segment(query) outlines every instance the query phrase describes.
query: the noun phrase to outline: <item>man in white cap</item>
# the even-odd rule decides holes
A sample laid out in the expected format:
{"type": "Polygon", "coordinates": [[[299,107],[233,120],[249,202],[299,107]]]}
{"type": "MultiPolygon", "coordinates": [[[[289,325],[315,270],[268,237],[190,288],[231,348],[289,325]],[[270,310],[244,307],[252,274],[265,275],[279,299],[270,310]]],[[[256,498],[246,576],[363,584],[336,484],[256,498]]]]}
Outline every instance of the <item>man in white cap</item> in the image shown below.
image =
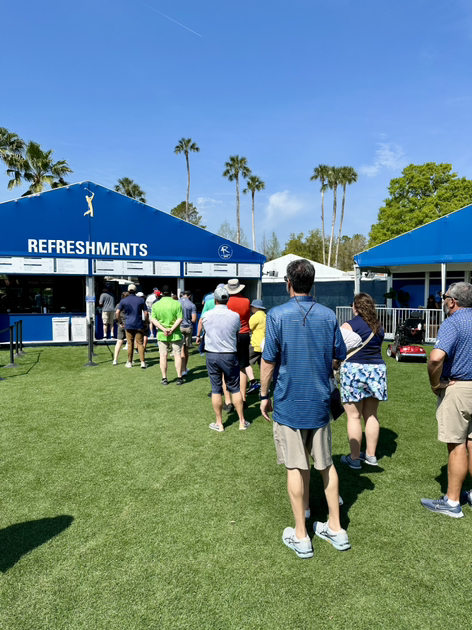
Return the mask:
{"type": "Polygon", "coordinates": [[[241,393],[244,403],[246,402],[246,397],[247,379],[246,368],[250,365],[249,360],[250,332],[249,320],[250,318],[250,300],[239,294],[246,286],[240,283],[238,279],[230,279],[225,287],[230,297],[228,303],[228,309],[238,314],[240,318],[241,327],[238,338],[237,351],[240,368],[240,387],[241,393]]]}
{"type": "Polygon", "coordinates": [[[126,314],[126,322],[125,327],[128,346],[128,360],[126,364],[127,369],[133,367],[133,360],[134,342],[136,341],[141,362],[141,368],[146,369],[143,342],[144,328],[147,327],[148,314],[144,299],[136,295],[136,286],[132,283],[128,287],[129,296],[123,299],[117,306],[116,317],[119,321],[121,310],[126,314]]]}

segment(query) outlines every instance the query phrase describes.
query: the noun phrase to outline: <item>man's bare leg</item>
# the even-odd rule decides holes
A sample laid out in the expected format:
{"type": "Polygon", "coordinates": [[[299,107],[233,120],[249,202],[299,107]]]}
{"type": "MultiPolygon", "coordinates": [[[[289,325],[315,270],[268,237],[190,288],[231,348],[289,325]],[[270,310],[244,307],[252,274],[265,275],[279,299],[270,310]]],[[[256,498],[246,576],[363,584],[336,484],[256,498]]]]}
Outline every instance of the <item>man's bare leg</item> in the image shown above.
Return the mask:
{"type": "Polygon", "coordinates": [[[447,497],[452,501],[460,501],[460,495],[463,483],[467,474],[469,465],[467,448],[465,444],[449,443],[448,446],[449,455],[448,464],[448,480],[447,497]]]}
{"type": "Polygon", "coordinates": [[[215,412],[216,418],[216,424],[221,427],[223,427],[222,416],[222,396],[223,395],[219,394],[212,393],[212,405],[215,412]]]}
{"type": "Polygon", "coordinates": [[[240,428],[243,428],[245,424],[244,413],[244,405],[240,391],[232,394],[232,400],[235,408],[238,415],[239,420],[240,428]]]}
{"type": "Polygon", "coordinates": [[[244,403],[246,400],[247,377],[245,370],[241,370],[243,371],[240,371],[240,390],[244,403]]]}
{"type": "Polygon", "coordinates": [[[119,353],[123,345],[123,340],[118,340],[115,346],[114,357],[114,361],[117,361],[119,353]]]}
{"type": "Polygon", "coordinates": [[[232,400],[231,401],[231,396],[226,386],[224,374],[223,373],[222,379],[223,393],[224,391],[225,404],[227,405],[231,404],[232,400]]]}
{"type": "Polygon", "coordinates": [[[167,353],[163,353],[161,350],[160,355],[160,367],[162,375],[162,379],[167,379],[167,353]]]}
{"type": "Polygon", "coordinates": [[[309,497],[310,475],[310,469],[306,470],[301,470],[302,478],[303,476],[304,490],[304,509],[307,510],[309,509],[309,497]]]}
{"type": "Polygon", "coordinates": [[[255,380],[253,369],[251,365],[250,365],[246,367],[245,372],[249,381],[251,381],[255,380]]]}
{"type": "Polygon", "coordinates": [[[469,474],[472,478],[472,439],[468,439],[466,445],[467,445],[468,455],[469,474]]]}
{"type": "Polygon", "coordinates": [[[188,352],[188,347],[184,344],[183,343],[181,356],[182,368],[182,372],[185,372],[187,368],[189,355],[188,352]]]}
{"type": "Polygon", "coordinates": [[[174,360],[177,373],[177,377],[180,378],[182,377],[182,364],[181,349],[176,353],[174,353],[174,360]]]}
{"type": "Polygon", "coordinates": [[[333,464],[320,471],[323,481],[324,490],[328,506],[329,514],[328,527],[334,532],[341,530],[339,510],[339,482],[337,472],[333,464]]]}
{"type": "Polygon", "coordinates": [[[304,496],[305,496],[303,472],[301,470],[294,468],[296,469],[287,469],[287,487],[290,500],[295,521],[295,534],[299,541],[307,538],[306,524],[305,519],[305,513],[304,496]]]}

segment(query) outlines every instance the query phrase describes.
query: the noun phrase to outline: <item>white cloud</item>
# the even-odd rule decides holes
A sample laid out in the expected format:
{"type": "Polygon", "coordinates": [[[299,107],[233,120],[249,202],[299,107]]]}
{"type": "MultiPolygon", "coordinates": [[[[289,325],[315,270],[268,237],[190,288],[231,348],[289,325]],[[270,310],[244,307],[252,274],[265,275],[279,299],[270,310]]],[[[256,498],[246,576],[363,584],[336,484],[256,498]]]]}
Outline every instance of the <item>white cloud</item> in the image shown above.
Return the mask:
{"type": "Polygon", "coordinates": [[[199,197],[198,199],[197,197],[197,206],[200,210],[201,209],[214,206],[218,204],[222,204],[223,203],[221,200],[217,200],[212,198],[203,197],[199,197]]]}
{"type": "Polygon", "coordinates": [[[302,212],[306,209],[306,203],[294,195],[291,195],[289,190],[277,192],[269,196],[269,202],[266,211],[266,221],[272,225],[280,223],[294,217],[302,212]]]}
{"type": "Polygon", "coordinates": [[[378,143],[374,162],[370,165],[364,165],[359,168],[360,172],[368,177],[375,177],[382,169],[393,170],[401,170],[409,163],[402,147],[399,145],[388,143],[378,143]]]}

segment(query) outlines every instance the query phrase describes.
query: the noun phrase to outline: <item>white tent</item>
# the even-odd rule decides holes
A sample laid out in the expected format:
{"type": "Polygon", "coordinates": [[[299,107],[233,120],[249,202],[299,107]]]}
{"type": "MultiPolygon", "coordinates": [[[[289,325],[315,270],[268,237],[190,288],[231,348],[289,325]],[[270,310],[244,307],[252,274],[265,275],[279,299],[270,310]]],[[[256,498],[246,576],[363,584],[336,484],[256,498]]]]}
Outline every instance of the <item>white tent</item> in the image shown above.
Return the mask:
{"type": "MultiPolygon", "coordinates": [[[[288,254],[279,258],[266,262],[263,266],[263,272],[262,283],[284,282],[284,278],[288,264],[295,260],[303,258],[293,254],[288,254]]],[[[315,280],[318,281],[344,279],[342,280],[350,279],[352,274],[341,271],[314,261],[310,261],[315,269],[315,280]]]]}

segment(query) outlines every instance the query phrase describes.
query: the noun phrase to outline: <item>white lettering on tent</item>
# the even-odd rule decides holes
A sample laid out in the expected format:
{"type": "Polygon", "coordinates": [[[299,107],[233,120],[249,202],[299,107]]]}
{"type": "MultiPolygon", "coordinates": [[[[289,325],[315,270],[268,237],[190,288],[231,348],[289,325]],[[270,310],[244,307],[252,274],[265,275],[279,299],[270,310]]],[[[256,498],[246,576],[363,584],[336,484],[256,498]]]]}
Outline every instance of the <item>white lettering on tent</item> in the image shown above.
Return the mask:
{"type": "Polygon", "coordinates": [[[91,254],[95,255],[95,242],[86,242],[86,254],[91,254]]]}
{"type": "Polygon", "coordinates": [[[67,241],[67,254],[74,254],[75,252],[75,242],[73,241],[67,241]]]}
{"type": "Polygon", "coordinates": [[[128,243],[120,243],[120,256],[130,256],[130,244],[128,243]]]}
{"type": "Polygon", "coordinates": [[[84,254],[84,242],[82,241],[77,241],[76,244],[76,253],[80,255],[84,254]]]}
{"type": "Polygon", "coordinates": [[[65,254],[66,253],[65,248],[65,241],[61,240],[57,240],[56,243],[57,253],[61,253],[65,254]]]}
{"type": "Polygon", "coordinates": [[[31,253],[37,253],[38,251],[38,245],[37,240],[33,239],[28,239],[28,252],[31,253]]]}
{"type": "Polygon", "coordinates": [[[119,243],[115,242],[114,242],[112,243],[111,244],[111,255],[114,256],[119,256],[119,243]]]}
{"type": "Polygon", "coordinates": [[[52,253],[55,248],[56,248],[56,244],[55,240],[48,240],[48,253],[52,253]]]}
{"type": "Polygon", "coordinates": [[[140,256],[144,257],[148,255],[147,246],[147,244],[140,244],[139,247],[140,252],[140,256]]]}
{"type": "Polygon", "coordinates": [[[140,245],[137,243],[132,243],[130,244],[133,251],[132,254],[132,256],[136,256],[136,248],[140,245]]]}
{"type": "Polygon", "coordinates": [[[98,242],[97,245],[97,255],[104,255],[109,256],[110,254],[110,244],[109,242],[105,243],[98,242]]]}
{"type": "Polygon", "coordinates": [[[84,241],[45,239],[28,239],[28,253],[52,253],[72,255],[89,255],[121,257],[148,257],[148,244],[142,243],[96,242],[84,241]]]}
{"type": "Polygon", "coordinates": [[[47,253],[47,240],[41,239],[39,241],[39,252],[42,253],[47,253]]]}

